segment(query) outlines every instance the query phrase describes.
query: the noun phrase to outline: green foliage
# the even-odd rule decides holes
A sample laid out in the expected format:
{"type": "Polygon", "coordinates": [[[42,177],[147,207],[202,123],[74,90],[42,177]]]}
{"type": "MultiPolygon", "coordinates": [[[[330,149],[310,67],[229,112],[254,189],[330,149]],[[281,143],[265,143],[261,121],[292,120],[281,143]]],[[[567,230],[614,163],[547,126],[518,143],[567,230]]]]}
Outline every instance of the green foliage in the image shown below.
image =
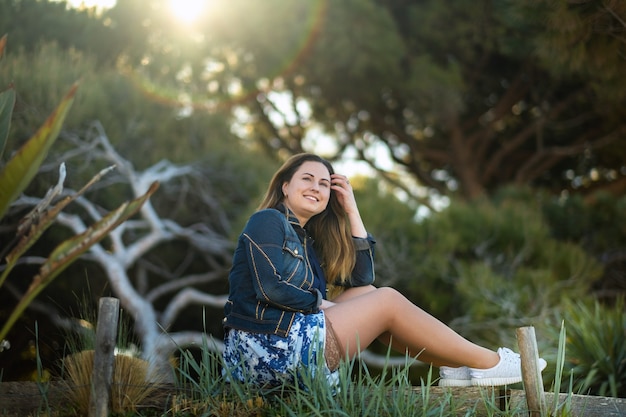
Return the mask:
{"type": "Polygon", "coordinates": [[[387,9],[376,2],[351,0],[339,3],[333,2],[317,2],[326,3],[317,24],[313,29],[318,32],[310,35],[316,37],[309,56],[301,61],[298,71],[306,77],[315,74],[316,83],[324,93],[327,104],[338,104],[348,97],[357,101],[372,99],[371,91],[382,91],[387,88],[402,88],[398,82],[402,77],[401,60],[406,54],[405,46],[395,28],[393,19],[387,9]]]}
{"type": "Polygon", "coordinates": [[[377,237],[377,284],[392,285],[402,291],[413,301],[437,317],[451,324],[464,335],[482,344],[493,345],[512,342],[513,328],[532,322],[541,326],[553,311],[558,308],[564,296],[575,298],[586,296],[603,271],[601,264],[574,242],[562,241],[554,237],[549,223],[543,215],[542,200],[526,189],[505,189],[490,201],[466,202],[455,200],[444,210],[432,213],[424,219],[416,220],[413,211],[392,196],[372,192],[375,186],[369,183],[359,192],[359,183],[355,182],[361,209],[369,231],[377,237]]]}
{"type": "MultiPolygon", "coordinates": [[[[15,91],[11,88],[10,88],[0,94],[0,158],[2,158],[9,132],[12,110],[15,103],[15,91]]],[[[3,35],[0,39],[0,60],[2,59],[7,41],[7,35],[3,35]]]]}
{"type": "Polygon", "coordinates": [[[536,41],[540,58],[545,61],[548,67],[560,70],[567,74],[591,78],[598,93],[605,99],[611,99],[617,102],[623,101],[626,97],[622,88],[616,88],[621,82],[624,65],[623,55],[626,51],[626,46],[622,36],[625,24],[623,18],[626,14],[626,5],[620,1],[609,1],[592,0],[579,3],[559,1],[542,4],[530,1],[520,2],[528,12],[535,13],[539,9],[545,12],[548,31],[536,41]]]}
{"type": "MultiPolygon", "coordinates": [[[[4,340],[13,325],[26,308],[43,289],[66,268],[93,245],[105,237],[109,232],[138,211],[141,206],[156,190],[159,184],[153,184],[151,188],[142,196],[130,202],[123,204],[81,233],[59,244],[51,253],[32,280],[27,290],[0,329],[0,342],[4,340]]],[[[9,207],[32,181],[57,138],[67,114],[72,104],[77,87],[75,84],[61,101],[55,110],[37,131],[4,165],[0,171],[0,220],[4,219],[9,207]]],[[[62,209],[84,193],[102,174],[98,175],[78,192],[65,198],[51,207],[52,200],[61,192],[65,173],[62,165],[60,183],[47,195],[38,206],[15,226],[16,234],[15,239],[0,249],[4,263],[0,277],[0,288],[19,260],[53,222],[62,209]]],[[[13,110],[11,100],[1,100],[6,103],[0,110],[0,126],[8,126],[13,110]]],[[[4,51],[6,36],[0,43],[0,57],[4,51]]]]}
{"type": "MultiPolygon", "coordinates": [[[[552,364],[559,360],[553,356],[559,337],[554,331],[564,318],[568,336],[565,357],[563,390],[603,395],[624,396],[624,335],[624,304],[613,304],[619,288],[601,293],[606,297],[606,304],[572,303],[567,300],[589,300],[609,266],[609,249],[624,247],[624,199],[601,194],[586,203],[581,197],[558,198],[523,188],[504,189],[489,201],[463,202],[454,199],[449,207],[420,221],[411,221],[413,213],[391,196],[374,193],[375,184],[367,184],[360,193],[357,182],[353,181],[368,229],[377,237],[377,279],[379,284],[392,283],[418,304],[450,324],[465,336],[483,345],[515,344],[513,328],[531,323],[537,327],[540,350],[552,364]],[[403,278],[394,282],[390,274],[396,273],[403,278]],[[569,375],[573,375],[572,386],[568,385],[569,375]]],[[[555,381],[551,366],[546,372],[544,381],[555,381]]]]}
{"type": "Polygon", "coordinates": [[[413,178],[445,195],[457,192],[470,199],[512,183],[585,193],[579,182],[600,186],[618,184],[624,175],[621,168],[624,159],[623,132],[623,24],[626,11],[621,1],[551,2],[516,1],[443,3],[435,1],[406,2],[366,0],[337,2],[321,0],[285,4],[277,0],[229,2],[210,6],[194,25],[184,27],[172,19],[161,0],[125,0],[100,16],[68,10],[47,1],[9,2],[2,5],[0,22],[21,33],[17,38],[28,54],[41,48],[41,41],[55,41],[61,50],[80,50],[96,63],[108,62],[104,69],[112,70],[115,59],[133,89],[125,89],[118,78],[93,103],[105,103],[109,93],[117,106],[103,106],[98,117],[133,121],[119,126],[103,120],[117,148],[130,155],[120,142],[155,161],[152,153],[170,151],[179,162],[185,153],[184,143],[195,152],[210,152],[206,132],[222,138],[232,137],[228,129],[233,111],[245,108],[247,135],[272,153],[281,150],[291,152],[309,148],[311,133],[323,127],[334,140],[338,154],[349,148],[364,157],[385,146],[394,159],[413,178]],[[294,106],[285,111],[288,120],[272,120],[282,102],[269,103],[270,93],[279,91],[294,99],[294,106]],[[155,102],[151,105],[126,97],[139,90],[155,102]],[[156,126],[161,129],[166,140],[155,134],[156,126]],[[143,124],[148,115],[158,122],[143,124]],[[154,139],[153,146],[144,143],[147,137],[154,139]],[[191,121],[199,127],[187,132],[191,121]],[[203,122],[211,118],[210,130],[203,122]]]}
{"type": "Polygon", "coordinates": [[[574,242],[578,242],[588,251],[599,256],[613,249],[626,246],[626,197],[613,195],[608,193],[598,193],[586,201],[579,195],[574,195],[558,198],[546,199],[543,207],[543,211],[551,227],[553,235],[559,239],[574,242]]]}
{"type": "MultiPolygon", "coordinates": [[[[563,372],[565,361],[566,330],[564,323],[562,323],[558,337],[558,349],[554,359],[556,360],[550,362],[557,364],[553,368],[548,366],[542,376],[545,386],[546,384],[546,374],[550,374],[552,369],[554,369],[554,376],[551,391],[554,393],[560,393],[563,386],[564,388],[562,377],[563,379],[563,372]]],[[[551,416],[568,415],[564,413],[568,411],[569,402],[566,401],[564,406],[560,406],[558,398],[560,398],[556,395],[554,395],[552,404],[548,406],[554,410],[551,416]]],[[[568,392],[572,393],[572,386],[570,383],[568,392]]]]}
{"type": "Polygon", "coordinates": [[[411,207],[380,187],[379,181],[365,177],[351,178],[351,182],[365,224],[377,240],[376,251],[376,285],[384,285],[405,288],[408,283],[418,279],[418,270],[412,249],[413,242],[420,238],[419,227],[415,223],[415,212],[411,207]]]}
{"type": "MultiPolygon", "coordinates": [[[[181,225],[202,225],[224,235],[238,234],[240,227],[235,231],[230,224],[252,200],[262,192],[260,183],[266,184],[272,169],[266,158],[247,145],[233,139],[227,116],[199,111],[184,117],[179,114],[181,107],[180,103],[167,100],[156,91],[148,92],[133,74],[124,74],[106,66],[98,68],[94,60],[86,54],[63,50],[54,44],[43,44],[32,52],[18,52],[0,68],[0,79],[15,79],[17,84],[30,86],[28,90],[20,94],[12,126],[13,143],[24,142],[15,137],[26,138],[40,119],[39,113],[45,111],[54,98],[52,93],[69,78],[82,77],[81,88],[75,97],[75,104],[64,125],[64,133],[52,150],[51,159],[62,155],[72,176],[67,179],[70,187],[77,188],[97,170],[103,167],[92,148],[76,149],[77,138],[86,144],[101,131],[94,129],[93,120],[99,120],[104,132],[121,151],[139,170],[163,159],[193,162],[191,175],[169,181],[151,201],[161,216],[174,219],[181,225]],[[42,104],[32,105],[41,98],[42,104]]],[[[112,184],[91,191],[90,200],[106,209],[112,209],[119,201],[129,198],[129,188],[116,182],[113,177],[112,184]]],[[[190,253],[187,245],[162,245],[146,256],[150,260],[175,266],[190,253]]],[[[50,229],[39,242],[39,248],[53,247],[68,237],[66,229],[50,229]]],[[[70,294],[76,287],[80,271],[76,274],[68,273],[50,290],[70,294]]],[[[40,195],[48,186],[48,179],[44,175],[36,177],[27,190],[29,195],[40,195]]],[[[190,267],[206,272],[206,265],[199,260],[190,267]]],[[[90,282],[101,278],[101,271],[90,271],[90,282]]],[[[87,267],[79,263],[75,270],[87,267]]],[[[224,264],[231,259],[223,259],[224,264]]]]}
{"type": "Polygon", "coordinates": [[[600,299],[611,301],[621,295],[623,296],[626,289],[624,281],[624,247],[626,247],[626,196],[614,196],[608,193],[597,193],[585,199],[575,195],[558,198],[545,198],[542,204],[544,214],[550,226],[552,235],[558,239],[581,247],[591,256],[595,257],[603,266],[602,276],[597,279],[593,287],[593,294],[600,299]]]}
{"type": "MultiPolygon", "coordinates": [[[[230,117],[223,112],[212,112],[200,106],[189,114],[190,109],[179,97],[178,92],[171,94],[162,86],[149,86],[137,72],[120,70],[111,66],[98,67],[96,59],[88,54],[73,50],[65,50],[54,44],[42,43],[32,52],[19,51],[0,68],[0,79],[11,79],[17,87],[28,86],[20,95],[17,105],[19,109],[12,123],[12,140],[20,144],[32,134],[32,127],[42,123],[42,113],[53,109],[60,86],[71,84],[71,80],[81,79],[81,88],[75,99],[75,104],[64,125],[66,130],[74,132],[88,132],[96,119],[103,126],[108,137],[118,151],[129,158],[141,170],[163,159],[181,163],[197,160],[214,152],[226,151],[230,148],[235,154],[242,144],[235,140],[230,130],[230,117]]],[[[57,154],[68,149],[63,145],[56,149],[57,154]]]]}
{"type": "Polygon", "coordinates": [[[112,37],[114,29],[91,9],[85,8],[70,8],[66,1],[44,0],[19,0],[17,1],[0,1],[0,28],[10,34],[14,48],[30,52],[35,50],[42,41],[56,43],[64,49],[73,49],[94,52],[98,55],[100,62],[114,62],[124,45],[118,42],[112,37]]]}
{"type": "MultiPolygon", "coordinates": [[[[12,54],[0,64],[0,79],[2,83],[9,82],[20,92],[17,101],[11,124],[11,134],[10,143],[13,148],[21,146],[35,133],[37,129],[54,110],[57,106],[59,97],[65,95],[66,86],[71,86],[83,77],[82,90],[85,86],[85,81],[90,82],[89,75],[93,70],[95,64],[87,60],[83,60],[81,54],[74,51],[62,51],[58,46],[50,45],[38,48],[36,54],[40,58],[32,59],[30,54],[23,51],[19,51],[12,54]]],[[[72,112],[65,114],[64,126],[74,117],[74,112],[81,112],[81,90],[73,93],[73,101],[72,112]]]]}
{"type": "Polygon", "coordinates": [[[562,316],[567,330],[566,357],[564,375],[572,374],[573,380],[573,391],[578,393],[622,398],[626,396],[626,346],[624,342],[626,334],[626,304],[623,299],[618,300],[613,306],[605,306],[596,301],[586,301],[579,299],[575,301],[569,301],[563,304],[562,316]]]}
{"type": "MultiPolygon", "coordinates": [[[[56,109],[34,135],[9,159],[0,172],[0,219],[4,216],[9,206],[26,188],[37,173],[40,166],[57,138],[66,115],[73,102],[73,98],[77,87],[75,84],[70,90],[56,109]]],[[[8,112],[9,118],[12,112],[8,112]]],[[[0,113],[0,117],[6,116],[0,113]]]]}
{"type": "Polygon", "coordinates": [[[15,91],[11,88],[0,94],[0,115],[2,115],[2,120],[0,120],[0,158],[3,155],[9,131],[10,125],[10,116],[12,112],[13,107],[15,103],[15,91]]]}
{"type": "MultiPolygon", "coordinates": [[[[84,232],[62,242],[51,252],[48,258],[42,265],[38,274],[34,277],[27,291],[23,296],[13,312],[0,331],[0,340],[4,338],[17,319],[40,292],[65,269],[92,246],[107,236],[109,232],[134,215],[154,192],[159,186],[155,182],[145,194],[136,199],[121,205],[88,228],[84,232]]],[[[50,210],[55,213],[59,212],[57,205],[50,210]]],[[[8,274],[10,267],[3,271],[8,274]]],[[[26,235],[26,239],[30,241],[31,237],[26,235]]],[[[45,225],[49,225],[52,221],[47,221],[45,225]]],[[[37,231],[36,235],[40,235],[42,231],[37,231]]],[[[67,203],[74,198],[67,198],[67,203]]],[[[9,257],[14,258],[12,252],[9,257]]],[[[7,276],[3,273],[3,277],[7,276]]]]}

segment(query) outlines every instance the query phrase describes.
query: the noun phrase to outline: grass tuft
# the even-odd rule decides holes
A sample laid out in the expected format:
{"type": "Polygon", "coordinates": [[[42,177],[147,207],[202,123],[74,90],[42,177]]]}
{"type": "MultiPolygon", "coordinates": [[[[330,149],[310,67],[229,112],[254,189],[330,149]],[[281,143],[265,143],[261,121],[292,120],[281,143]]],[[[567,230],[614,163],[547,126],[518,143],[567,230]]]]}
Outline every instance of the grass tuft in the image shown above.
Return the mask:
{"type": "MultiPolygon", "coordinates": [[[[119,354],[115,356],[111,392],[111,411],[115,413],[134,412],[141,403],[151,396],[158,389],[158,384],[154,381],[148,382],[149,365],[147,361],[133,356],[119,354]]],[[[63,363],[66,374],[65,380],[68,399],[79,415],[87,415],[89,409],[91,390],[91,385],[94,355],[94,350],[87,350],[69,355],[64,359],[63,363]]]]}

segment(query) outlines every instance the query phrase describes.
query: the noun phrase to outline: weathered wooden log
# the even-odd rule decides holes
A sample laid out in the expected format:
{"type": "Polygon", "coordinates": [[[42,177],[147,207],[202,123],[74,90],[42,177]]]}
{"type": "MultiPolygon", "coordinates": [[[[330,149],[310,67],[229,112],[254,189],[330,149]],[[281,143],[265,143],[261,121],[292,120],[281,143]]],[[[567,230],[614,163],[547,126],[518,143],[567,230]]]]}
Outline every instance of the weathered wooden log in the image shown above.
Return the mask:
{"type": "Polygon", "coordinates": [[[540,417],[545,415],[546,406],[541,373],[539,366],[539,357],[534,328],[533,326],[524,327],[518,328],[516,332],[521,359],[522,375],[528,408],[530,417],[540,417]]]}
{"type": "Polygon", "coordinates": [[[89,417],[108,417],[111,399],[111,388],[113,372],[115,348],[117,339],[117,334],[119,315],[119,300],[111,297],[100,298],[98,319],[96,331],[96,340],[89,411],[89,417]]]}
{"type": "MultiPolygon", "coordinates": [[[[50,381],[44,391],[36,382],[0,382],[0,414],[4,417],[19,417],[31,414],[38,415],[48,407],[50,412],[63,412],[67,406],[68,388],[67,384],[60,381],[50,381]]],[[[616,398],[585,395],[545,392],[547,404],[557,404],[557,408],[570,417],[626,417],[626,398],[616,398]]],[[[490,416],[494,414],[492,405],[487,406],[487,402],[491,400],[492,395],[497,395],[499,391],[486,387],[461,387],[447,388],[434,386],[426,388],[430,391],[427,397],[432,404],[449,403],[449,408],[455,410],[459,416],[466,416],[469,409],[476,416],[490,416]]],[[[181,395],[180,387],[164,385],[162,389],[154,391],[150,397],[140,404],[136,404],[136,409],[166,410],[172,408],[172,400],[181,395]]],[[[525,394],[523,390],[509,390],[507,394],[507,410],[513,410],[514,415],[520,415],[527,410],[525,394]]],[[[417,392],[419,397],[424,397],[420,392],[425,388],[415,387],[413,390],[417,392]]]]}

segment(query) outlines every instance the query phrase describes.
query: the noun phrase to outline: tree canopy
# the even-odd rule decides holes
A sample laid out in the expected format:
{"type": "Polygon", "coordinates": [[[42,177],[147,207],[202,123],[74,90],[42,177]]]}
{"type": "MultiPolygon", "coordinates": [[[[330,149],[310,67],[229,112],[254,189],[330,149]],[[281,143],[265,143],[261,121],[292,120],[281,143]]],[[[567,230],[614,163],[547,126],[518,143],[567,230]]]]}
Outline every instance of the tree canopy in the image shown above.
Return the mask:
{"type": "MultiPolygon", "coordinates": [[[[441,194],[457,193],[470,200],[512,183],[543,187],[555,192],[587,192],[601,188],[622,192],[626,183],[625,166],[624,78],[625,9],[619,1],[554,2],[547,5],[530,1],[457,3],[425,0],[410,2],[394,0],[333,2],[324,0],[301,3],[274,1],[259,2],[239,0],[215,8],[185,34],[189,41],[181,47],[181,33],[165,22],[162,13],[145,18],[141,30],[126,38],[129,63],[147,77],[178,84],[191,101],[210,108],[213,102],[244,107],[248,115],[250,136],[272,153],[316,149],[320,129],[333,140],[333,148],[319,150],[332,158],[346,155],[365,160],[391,180],[398,180],[402,173],[441,194]],[[394,162],[392,170],[383,165],[384,155],[394,162]],[[145,33],[140,43],[136,33],[145,33]]],[[[130,0],[119,3],[107,16],[125,28],[138,7],[130,0]]]]}
{"type": "MultiPolygon", "coordinates": [[[[406,179],[444,195],[455,194],[471,199],[488,194],[509,183],[545,188],[553,192],[588,193],[603,187],[619,195],[626,188],[624,94],[626,11],[623,2],[591,0],[573,2],[559,1],[546,4],[530,1],[474,2],[375,0],[334,2],[327,0],[299,2],[240,0],[208,6],[195,23],[184,27],[170,17],[165,0],[123,0],[102,15],[86,14],[83,24],[72,23],[76,37],[41,30],[40,38],[87,50],[116,63],[136,81],[192,112],[240,111],[238,120],[247,136],[274,156],[312,149],[334,159],[341,157],[365,160],[382,175],[415,196],[406,179]],[[103,30],[107,31],[108,45],[98,43],[103,30]]],[[[22,19],[34,13],[26,10],[47,7],[55,11],[61,6],[43,1],[10,2],[8,15],[22,19]]],[[[50,19],[52,27],[64,27],[77,20],[77,11],[50,19]]]]}

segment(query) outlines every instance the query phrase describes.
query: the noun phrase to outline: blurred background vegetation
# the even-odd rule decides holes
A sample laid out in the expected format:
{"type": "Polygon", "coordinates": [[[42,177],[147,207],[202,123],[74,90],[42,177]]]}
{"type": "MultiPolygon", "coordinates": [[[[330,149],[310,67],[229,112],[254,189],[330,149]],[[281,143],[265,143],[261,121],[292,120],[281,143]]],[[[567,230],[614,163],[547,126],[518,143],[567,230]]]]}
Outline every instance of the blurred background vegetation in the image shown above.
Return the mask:
{"type": "MultiPolygon", "coordinates": [[[[377,282],[392,286],[472,340],[493,347],[515,344],[515,327],[535,325],[542,354],[549,360],[556,354],[558,331],[562,322],[572,332],[567,355],[577,391],[626,397],[626,323],[623,300],[626,289],[626,43],[626,3],[616,0],[535,2],[531,0],[474,2],[381,0],[309,1],[263,0],[206,1],[193,20],[182,21],[166,0],[119,0],[110,8],[77,8],[60,1],[0,0],[0,34],[8,33],[9,45],[0,69],[0,88],[13,84],[18,94],[8,147],[15,149],[39,126],[65,92],[77,79],[82,82],[62,136],[28,194],[39,195],[50,185],[57,159],[73,149],[72,137],[86,137],[95,120],[102,125],[116,150],[141,170],[163,159],[196,167],[203,175],[162,187],[152,199],[158,212],[183,224],[202,222],[233,241],[258,201],[271,174],[284,158],[301,150],[320,153],[352,176],[365,223],[377,239],[377,282]],[[201,190],[210,190],[217,199],[208,204],[201,190]]],[[[34,309],[26,314],[12,333],[12,349],[0,355],[3,380],[29,378],[36,320],[44,359],[52,364],[64,351],[61,333],[34,309]]],[[[111,293],[104,275],[87,263],[77,263],[38,297],[70,316],[85,308],[77,305],[111,293]]],[[[147,255],[147,261],[178,269],[189,247],[169,245],[147,255]]],[[[69,186],[81,184],[99,168],[87,156],[67,161],[69,186]]],[[[130,197],[114,186],[95,190],[89,197],[106,208],[130,197]]],[[[51,229],[33,250],[33,255],[63,238],[63,230],[51,229]]],[[[16,302],[13,294],[0,288],[0,321],[16,302]]],[[[179,329],[199,324],[201,311],[193,309],[176,322],[179,329]]],[[[0,226],[0,242],[10,241],[15,219],[8,215],[0,226]]],[[[226,291],[225,280],[206,290],[220,294],[226,291]]],[[[17,273],[9,281],[19,291],[25,284],[17,273]]],[[[218,333],[221,315],[206,318],[218,333]]],[[[184,268],[208,268],[201,263],[188,263],[184,268]]],[[[228,269],[228,259],[211,268],[228,269]]]]}

